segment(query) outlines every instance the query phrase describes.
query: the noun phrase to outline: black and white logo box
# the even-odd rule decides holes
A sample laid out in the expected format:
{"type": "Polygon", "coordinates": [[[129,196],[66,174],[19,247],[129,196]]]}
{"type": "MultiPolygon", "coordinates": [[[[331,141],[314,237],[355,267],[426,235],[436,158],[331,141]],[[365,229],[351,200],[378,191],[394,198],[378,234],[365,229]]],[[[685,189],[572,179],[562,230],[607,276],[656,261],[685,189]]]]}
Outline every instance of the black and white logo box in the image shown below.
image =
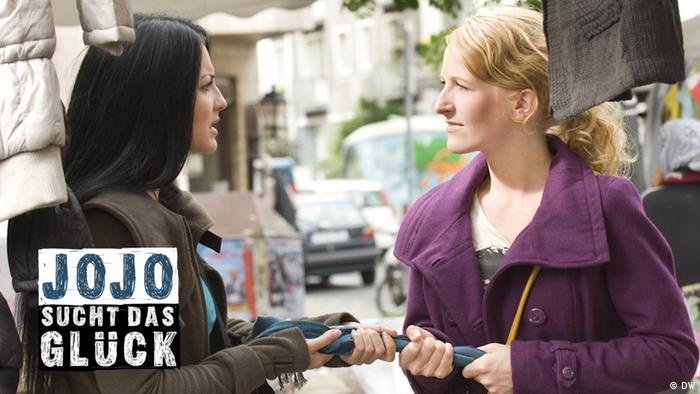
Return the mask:
{"type": "Polygon", "coordinates": [[[180,329],[179,325],[177,253],[176,248],[140,248],[106,249],[39,249],[39,308],[39,337],[41,353],[40,368],[52,370],[81,370],[135,368],[174,368],[180,365],[180,329]]]}

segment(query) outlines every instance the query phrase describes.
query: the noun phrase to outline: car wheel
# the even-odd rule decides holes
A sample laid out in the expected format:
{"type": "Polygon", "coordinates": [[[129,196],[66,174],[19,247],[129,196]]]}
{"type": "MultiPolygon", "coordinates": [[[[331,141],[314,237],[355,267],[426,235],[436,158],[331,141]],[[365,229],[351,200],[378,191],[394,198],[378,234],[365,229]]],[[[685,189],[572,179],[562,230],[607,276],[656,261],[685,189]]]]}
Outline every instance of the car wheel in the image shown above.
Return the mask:
{"type": "Polygon", "coordinates": [[[365,285],[370,285],[374,283],[376,274],[376,270],[374,268],[366,271],[362,271],[361,274],[362,280],[365,285]]]}

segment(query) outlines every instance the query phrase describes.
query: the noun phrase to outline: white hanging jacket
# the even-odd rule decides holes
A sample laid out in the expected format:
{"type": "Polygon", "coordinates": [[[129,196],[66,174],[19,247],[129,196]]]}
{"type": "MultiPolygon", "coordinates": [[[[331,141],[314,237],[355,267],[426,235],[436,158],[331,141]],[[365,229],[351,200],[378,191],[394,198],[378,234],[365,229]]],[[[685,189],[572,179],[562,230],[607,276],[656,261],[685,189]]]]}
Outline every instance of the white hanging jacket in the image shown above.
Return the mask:
{"type": "MultiPolygon", "coordinates": [[[[56,205],[66,201],[65,182],[61,164],[60,149],[64,142],[65,130],[58,80],[51,58],[57,44],[50,0],[0,0],[0,222],[7,219],[38,208],[56,205]]],[[[133,21],[130,0],[78,0],[78,7],[85,44],[98,46],[114,55],[119,55],[123,48],[123,44],[134,41],[133,21]]]]}

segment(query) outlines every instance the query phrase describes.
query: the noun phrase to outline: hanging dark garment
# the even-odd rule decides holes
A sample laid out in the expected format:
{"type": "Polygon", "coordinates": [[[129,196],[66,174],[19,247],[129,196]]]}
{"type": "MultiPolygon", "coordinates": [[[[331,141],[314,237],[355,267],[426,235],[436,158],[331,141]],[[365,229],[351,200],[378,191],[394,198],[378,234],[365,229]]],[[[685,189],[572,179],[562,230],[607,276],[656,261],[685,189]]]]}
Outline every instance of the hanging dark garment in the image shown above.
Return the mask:
{"type": "Polygon", "coordinates": [[[22,348],[11,311],[3,295],[0,292],[0,393],[15,393],[19,380],[19,373],[22,362],[22,348]]]}
{"type": "Polygon", "coordinates": [[[72,191],[68,188],[67,192],[68,198],[67,202],[57,206],[34,210],[10,219],[8,223],[7,248],[10,271],[14,290],[19,293],[36,293],[38,276],[38,250],[42,248],[66,248],[77,249],[93,247],[91,233],[81,207],[72,191]]]}
{"type": "Polygon", "coordinates": [[[682,32],[677,0],[543,0],[544,23],[549,55],[550,90],[550,111],[556,119],[563,120],[606,101],[630,98],[630,88],[657,82],[673,83],[684,80],[685,76],[682,32]]]}

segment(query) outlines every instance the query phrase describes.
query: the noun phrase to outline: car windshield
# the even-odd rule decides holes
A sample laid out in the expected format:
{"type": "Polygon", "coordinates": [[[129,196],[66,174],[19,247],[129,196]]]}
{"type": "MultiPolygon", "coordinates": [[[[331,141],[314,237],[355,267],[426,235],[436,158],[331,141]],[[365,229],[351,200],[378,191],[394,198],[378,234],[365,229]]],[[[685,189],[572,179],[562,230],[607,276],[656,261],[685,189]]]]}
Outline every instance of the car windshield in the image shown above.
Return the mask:
{"type": "Polygon", "coordinates": [[[358,206],[363,208],[366,207],[374,207],[386,205],[379,191],[353,191],[352,196],[353,202],[358,206]]]}
{"type": "Polygon", "coordinates": [[[347,202],[333,201],[327,202],[317,202],[301,204],[297,210],[297,221],[298,225],[302,231],[306,231],[318,229],[361,227],[366,225],[359,211],[351,204],[347,202]]]}

